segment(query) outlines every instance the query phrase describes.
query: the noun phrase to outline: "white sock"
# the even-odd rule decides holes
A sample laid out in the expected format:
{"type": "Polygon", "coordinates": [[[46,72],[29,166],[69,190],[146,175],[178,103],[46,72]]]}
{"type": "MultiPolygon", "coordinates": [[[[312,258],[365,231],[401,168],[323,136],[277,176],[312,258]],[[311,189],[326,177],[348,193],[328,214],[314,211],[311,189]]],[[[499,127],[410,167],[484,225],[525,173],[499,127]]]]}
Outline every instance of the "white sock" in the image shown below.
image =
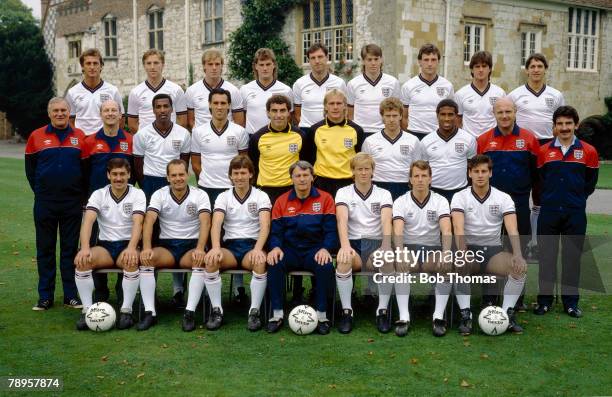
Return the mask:
{"type": "Polygon", "coordinates": [[[177,293],[178,292],[184,292],[184,278],[185,274],[181,273],[173,273],[173,295],[177,293]]]}
{"type": "Polygon", "coordinates": [[[526,280],[526,276],[524,276],[520,279],[516,279],[508,275],[506,283],[504,287],[504,295],[502,308],[505,312],[509,308],[514,308],[519,297],[523,289],[526,280]]]}
{"type": "Polygon", "coordinates": [[[140,267],[140,287],[142,300],[144,305],[145,311],[151,311],[154,317],[156,315],[155,306],[155,295],[156,281],[154,275],[154,267],[140,267]]]}
{"type": "Polygon", "coordinates": [[[381,280],[385,280],[378,284],[379,301],[377,311],[383,309],[388,309],[390,297],[393,289],[393,284],[387,281],[387,277],[393,275],[393,273],[386,274],[381,272],[381,280]]]}
{"type": "Polygon", "coordinates": [[[537,243],[537,226],[540,209],[540,206],[533,206],[531,209],[530,217],[531,231],[531,245],[536,247],[537,243]]]}
{"type": "Polygon", "coordinates": [[[204,282],[206,286],[211,304],[213,308],[220,308],[222,313],[223,313],[221,302],[222,301],[221,296],[222,281],[218,271],[211,273],[204,271],[204,282]]]}
{"type": "Polygon", "coordinates": [[[351,296],[353,287],[352,270],[351,269],[346,273],[340,273],[336,270],[336,280],[338,291],[343,309],[348,309],[352,310],[351,300],[351,296]]]}
{"type": "Polygon", "coordinates": [[[234,275],[233,276],[233,291],[234,295],[237,295],[238,293],[238,288],[243,287],[244,283],[244,279],[242,274],[236,274],[234,275]]]}
{"type": "Polygon", "coordinates": [[[326,312],[316,311],[317,315],[318,321],[322,322],[323,321],[327,321],[327,319],[326,312]]]}
{"type": "Polygon", "coordinates": [[[259,274],[253,271],[250,285],[251,297],[251,308],[259,309],[265,294],[267,283],[267,273],[259,274]]]}
{"type": "Polygon", "coordinates": [[[454,287],[457,303],[460,309],[469,309],[470,307],[471,292],[471,288],[469,283],[454,283],[454,287]]]}
{"type": "Polygon", "coordinates": [[[206,269],[200,268],[193,268],[192,273],[188,287],[188,298],[186,308],[186,310],[195,311],[197,305],[200,300],[205,283],[204,273],[206,269]]]}
{"type": "Polygon", "coordinates": [[[77,289],[83,305],[82,312],[85,313],[89,307],[93,304],[93,300],[94,282],[92,276],[92,269],[87,271],[75,271],[75,281],[77,289]]]}
{"type": "Polygon", "coordinates": [[[282,309],[280,310],[273,310],[273,318],[276,319],[282,319],[284,317],[284,313],[282,309]]]}
{"type": "MultiPolygon", "coordinates": [[[[410,321],[409,308],[410,282],[395,282],[395,293],[398,306],[399,314],[399,321],[410,321]]],[[[402,280],[403,273],[396,273],[396,279],[402,280]]]]}
{"type": "Polygon", "coordinates": [[[139,271],[131,272],[124,270],[123,273],[122,287],[123,291],[123,301],[121,309],[121,312],[131,313],[133,304],[138,288],[140,281],[139,271]]]}
{"type": "Polygon", "coordinates": [[[433,316],[433,319],[440,319],[440,320],[444,318],[444,314],[452,287],[452,283],[445,281],[441,283],[436,283],[435,288],[435,308],[433,316]]]}

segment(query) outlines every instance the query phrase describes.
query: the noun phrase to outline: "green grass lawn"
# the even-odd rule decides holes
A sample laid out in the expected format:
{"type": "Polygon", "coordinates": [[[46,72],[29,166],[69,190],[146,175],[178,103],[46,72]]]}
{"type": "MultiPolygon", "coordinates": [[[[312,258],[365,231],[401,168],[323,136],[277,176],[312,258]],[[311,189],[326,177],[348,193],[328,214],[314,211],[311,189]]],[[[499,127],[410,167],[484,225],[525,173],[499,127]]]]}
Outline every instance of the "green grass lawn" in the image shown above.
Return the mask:
{"type": "MultiPolygon", "coordinates": [[[[463,338],[453,328],[444,339],[431,337],[429,314],[417,314],[423,298],[418,299],[409,336],[401,339],[392,334],[382,335],[375,330],[373,309],[365,311],[356,306],[356,328],[351,335],[342,335],[334,330],[327,336],[312,335],[301,337],[294,335],[286,328],[278,334],[252,333],[246,330],[246,310],[226,305],[226,324],[217,333],[199,329],[192,333],[183,333],[180,328],[181,314],[163,306],[159,307],[160,323],[147,332],[115,331],[105,333],[77,332],[74,327],[79,311],[56,306],[47,312],[34,312],[30,310],[37,299],[32,196],[24,176],[22,160],[0,159],[0,185],[2,201],[0,208],[0,363],[0,376],[58,376],[63,378],[65,395],[295,395],[456,395],[462,393],[473,395],[596,395],[611,394],[612,342],[609,328],[612,324],[612,297],[605,295],[586,294],[580,302],[586,316],[577,321],[561,313],[560,305],[548,316],[538,317],[528,312],[518,317],[526,329],[524,334],[489,337],[477,334],[463,338]]],[[[589,234],[607,235],[612,224],[612,216],[589,216],[589,234]]],[[[597,248],[596,255],[609,283],[612,247],[608,244],[597,248]]],[[[162,305],[170,299],[170,276],[161,276],[159,297],[162,305]]],[[[58,284],[55,300],[61,302],[61,288],[58,284]]]]}
{"type": "Polygon", "coordinates": [[[612,163],[600,164],[599,175],[598,181],[597,188],[604,189],[612,189],[612,163]]]}

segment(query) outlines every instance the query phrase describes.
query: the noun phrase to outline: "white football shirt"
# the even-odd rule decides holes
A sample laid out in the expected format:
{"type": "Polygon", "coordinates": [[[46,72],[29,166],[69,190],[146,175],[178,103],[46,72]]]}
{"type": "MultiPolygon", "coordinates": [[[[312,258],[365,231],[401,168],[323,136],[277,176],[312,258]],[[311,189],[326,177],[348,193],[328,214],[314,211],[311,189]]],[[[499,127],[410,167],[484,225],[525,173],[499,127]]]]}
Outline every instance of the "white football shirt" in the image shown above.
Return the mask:
{"type": "Polygon", "coordinates": [[[168,94],[172,99],[173,108],[172,121],[175,122],[177,114],[186,114],[187,110],[186,104],[185,95],[181,87],[177,84],[164,78],[160,83],[158,87],[151,86],[147,80],[141,83],[131,90],[128,99],[128,109],[127,113],[128,117],[138,117],[139,125],[140,129],[156,120],[153,112],[152,101],[155,96],[159,94],[168,94]]]}
{"type": "Polygon", "coordinates": [[[229,121],[226,124],[220,131],[216,129],[211,121],[201,126],[194,128],[192,133],[191,148],[192,155],[201,156],[201,162],[202,170],[199,176],[198,184],[203,187],[212,188],[228,188],[232,186],[231,182],[228,176],[229,165],[232,159],[242,151],[247,151],[249,143],[249,134],[239,125],[229,121]]]}
{"type": "Polygon", "coordinates": [[[417,137],[403,130],[395,139],[391,139],[383,130],[367,137],[362,146],[361,151],[369,154],[373,157],[375,164],[373,180],[377,182],[391,182],[408,183],[409,179],[409,169],[412,162],[423,159],[424,155],[424,149],[422,144],[417,137]]]}
{"type": "Polygon", "coordinates": [[[467,186],[467,160],[477,154],[477,144],[474,137],[462,129],[458,129],[446,140],[437,132],[427,135],[421,142],[424,147],[424,159],[428,161],[432,169],[432,187],[447,190],[454,190],[467,186]]]}
{"type": "Polygon", "coordinates": [[[361,126],[366,134],[371,134],[380,131],[384,126],[379,109],[380,103],[385,99],[391,97],[399,98],[401,89],[399,81],[394,77],[385,73],[381,73],[379,77],[374,81],[370,80],[365,74],[361,74],[352,79],[347,85],[347,102],[349,106],[354,107],[354,114],[353,121],[360,126],[361,126]]]}
{"type": "Polygon", "coordinates": [[[342,205],[348,207],[348,235],[349,239],[354,240],[366,238],[382,239],[382,233],[381,210],[384,208],[392,208],[393,202],[390,192],[375,185],[372,185],[369,191],[365,195],[358,191],[355,185],[351,184],[338,190],[335,198],[336,206],[342,205]]]}
{"type": "Polygon", "coordinates": [[[464,213],[464,229],[466,244],[472,245],[489,246],[496,246],[501,245],[501,228],[503,224],[503,216],[515,213],[515,206],[511,196],[491,186],[489,191],[482,199],[476,195],[470,186],[454,195],[451,204],[451,212],[458,211],[464,213]]]}
{"type": "Polygon", "coordinates": [[[246,112],[246,131],[251,135],[266,126],[270,121],[267,114],[266,107],[267,100],[273,95],[281,94],[285,96],[292,102],[292,91],[290,87],[280,81],[274,80],[268,87],[264,87],[258,80],[254,80],[242,86],[239,91],[243,101],[244,109],[246,112]]]}
{"type": "Polygon", "coordinates": [[[294,106],[301,106],[301,115],[299,127],[308,127],[324,119],[324,109],[323,102],[326,92],[334,88],[346,93],[346,85],[343,79],[332,74],[328,74],[322,81],[318,81],[313,78],[311,73],[298,79],[293,86],[293,96],[294,106]]]}
{"type": "Polygon", "coordinates": [[[553,124],[552,115],[557,108],[565,105],[564,95],[561,92],[545,84],[539,93],[534,92],[527,84],[515,88],[509,95],[515,104],[517,109],[516,116],[516,122],[519,127],[526,129],[534,133],[537,139],[546,139],[553,138],[553,124]]]}
{"type": "Polygon", "coordinates": [[[463,129],[476,138],[497,125],[493,110],[493,106],[496,100],[506,95],[505,91],[500,87],[494,84],[489,83],[485,90],[481,92],[472,84],[468,84],[455,93],[454,97],[459,109],[459,113],[462,117],[463,129]]]}
{"type": "Polygon", "coordinates": [[[231,83],[221,79],[220,83],[215,87],[212,87],[207,84],[205,80],[200,80],[188,87],[185,94],[186,100],[186,105],[188,110],[193,110],[195,118],[194,128],[207,123],[212,119],[209,108],[209,95],[211,90],[215,88],[221,88],[228,91],[231,97],[231,113],[243,111],[243,101],[238,88],[231,83]]]}
{"type": "Polygon", "coordinates": [[[428,134],[436,131],[438,127],[436,108],[439,102],[444,99],[453,98],[454,92],[452,84],[445,77],[437,76],[433,81],[428,81],[422,78],[420,74],[405,82],[401,89],[401,100],[404,105],[409,108],[408,127],[409,131],[428,134]]]}
{"type": "Polygon", "coordinates": [[[266,193],[254,187],[251,187],[244,198],[240,199],[233,188],[223,192],[217,197],[214,207],[214,212],[219,211],[224,213],[224,217],[223,228],[225,233],[223,237],[224,241],[230,239],[257,239],[260,231],[259,214],[262,210],[270,212],[272,207],[269,197],[266,193]]]}
{"type": "Polygon", "coordinates": [[[143,172],[146,176],[166,177],[166,165],[173,159],[179,159],[181,154],[189,154],[191,149],[191,137],[189,132],[184,128],[173,122],[170,130],[165,132],[161,131],[155,127],[154,122],[140,129],[133,137],[133,155],[136,157],[144,157],[143,172]]]}
{"type": "Polygon", "coordinates": [[[94,191],[89,198],[86,209],[95,211],[97,214],[97,220],[99,228],[99,240],[106,241],[123,241],[131,239],[131,235],[133,223],[133,215],[140,214],[144,216],[146,208],[146,199],[143,191],[128,184],[127,190],[120,198],[113,195],[110,184],[104,187],[94,191]]]}
{"type": "Polygon", "coordinates": [[[117,88],[117,87],[105,81],[101,80],[98,86],[93,88],[86,86],[82,81],[69,89],[65,97],[70,109],[70,117],[75,119],[75,126],[83,131],[87,135],[92,135],[101,129],[103,125],[100,114],[100,105],[108,100],[113,100],[118,103],[122,114],[125,112],[122,101],[122,97],[117,88]]]}
{"type": "Polygon", "coordinates": [[[170,186],[165,186],[156,191],[152,196],[147,210],[157,212],[160,224],[160,239],[198,239],[200,228],[199,214],[203,212],[211,213],[211,208],[209,198],[205,191],[191,186],[187,186],[187,192],[180,201],[172,192],[170,186]]]}
{"type": "Polygon", "coordinates": [[[449,204],[446,198],[432,191],[429,194],[423,202],[419,202],[410,191],[396,199],[393,205],[393,220],[398,219],[404,221],[404,243],[431,246],[441,246],[439,220],[444,217],[450,217],[450,211],[449,204]]]}

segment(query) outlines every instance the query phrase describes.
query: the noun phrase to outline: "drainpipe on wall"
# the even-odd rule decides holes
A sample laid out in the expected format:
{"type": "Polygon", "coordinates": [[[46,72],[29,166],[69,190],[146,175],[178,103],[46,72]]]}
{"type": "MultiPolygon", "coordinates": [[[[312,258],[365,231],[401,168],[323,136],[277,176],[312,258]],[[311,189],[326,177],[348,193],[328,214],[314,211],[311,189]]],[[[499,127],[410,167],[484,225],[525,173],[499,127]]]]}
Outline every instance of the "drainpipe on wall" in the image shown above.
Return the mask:
{"type": "Polygon", "coordinates": [[[132,20],[133,30],[133,59],[134,71],[133,69],[134,77],[134,84],[137,85],[139,81],[138,70],[138,39],[139,35],[138,34],[137,11],[137,0],[132,0],[133,22],[132,20]]]}
{"type": "Polygon", "coordinates": [[[448,62],[450,51],[451,38],[450,37],[450,20],[451,4],[452,0],[446,0],[446,14],[445,31],[444,54],[444,68],[443,66],[444,75],[447,79],[448,73],[448,62]]]}
{"type": "Polygon", "coordinates": [[[190,22],[190,0],[185,0],[185,85],[188,86],[189,84],[189,69],[191,61],[190,46],[190,22]]]}

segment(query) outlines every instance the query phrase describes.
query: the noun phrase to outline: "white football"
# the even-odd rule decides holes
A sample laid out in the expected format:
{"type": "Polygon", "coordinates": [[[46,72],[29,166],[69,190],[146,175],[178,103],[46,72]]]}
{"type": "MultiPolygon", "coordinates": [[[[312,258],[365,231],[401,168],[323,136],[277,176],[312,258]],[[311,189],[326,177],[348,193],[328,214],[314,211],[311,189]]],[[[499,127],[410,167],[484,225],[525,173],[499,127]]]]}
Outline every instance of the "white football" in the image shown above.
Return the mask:
{"type": "Polygon", "coordinates": [[[503,334],[507,329],[509,325],[509,320],[507,314],[501,307],[495,306],[488,306],[481,311],[478,318],[478,322],[481,329],[485,334],[494,336],[503,334]]]}
{"type": "Polygon", "coordinates": [[[114,326],[116,318],[116,313],[112,306],[105,302],[97,302],[88,308],[85,316],[85,320],[88,327],[92,330],[97,332],[101,332],[109,330],[114,326]]]}
{"type": "Polygon", "coordinates": [[[316,328],[318,323],[317,316],[315,309],[310,306],[306,305],[299,305],[294,308],[290,313],[288,319],[289,325],[293,332],[299,335],[306,335],[312,333],[316,328]]]}

